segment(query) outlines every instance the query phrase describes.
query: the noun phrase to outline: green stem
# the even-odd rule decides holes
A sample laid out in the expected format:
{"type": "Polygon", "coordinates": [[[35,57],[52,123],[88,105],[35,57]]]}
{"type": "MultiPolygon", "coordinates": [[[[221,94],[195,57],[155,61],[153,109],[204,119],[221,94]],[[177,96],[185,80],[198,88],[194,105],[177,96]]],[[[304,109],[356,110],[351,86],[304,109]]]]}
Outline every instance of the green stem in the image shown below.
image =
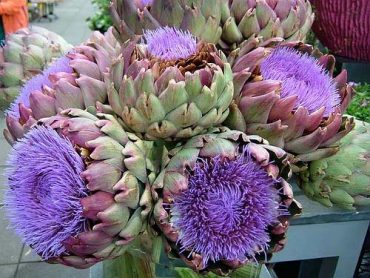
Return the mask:
{"type": "Polygon", "coordinates": [[[103,263],[104,278],[156,278],[155,273],[155,266],[152,262],[149,256],[145,255],[139,256],[134,255],[127,251],[125,254],[114,260],[108,260],[103,263]]]}

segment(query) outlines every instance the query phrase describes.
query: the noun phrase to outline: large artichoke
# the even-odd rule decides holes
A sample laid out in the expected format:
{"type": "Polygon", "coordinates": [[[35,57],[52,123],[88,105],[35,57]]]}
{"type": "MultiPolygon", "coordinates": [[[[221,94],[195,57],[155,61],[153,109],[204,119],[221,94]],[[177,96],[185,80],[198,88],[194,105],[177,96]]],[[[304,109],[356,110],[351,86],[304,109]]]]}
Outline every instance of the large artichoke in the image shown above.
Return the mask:
{"type": "Polygon", "coordinates": [[[324,55],[310,46],[299,43],[287,43],[278,48],[260,47],[246,54],[234,52],[230,58],[234,74],[235,102],[230,108],[230,115],[224,124],[233,129],[241,130],[249,134],[259,135],[268,140],[272,145],[280,147],[289,152],[296,155],[295,161],[311,161],[332,155],[339,149],[332,145],[347,134],[354,126],[353,118],[345,117],[343,113],[351,100],[353,93],[352,87],[347,84],[347,74],[345,70],[333,78],[335,59],[330,55],[324,55]]]}
{"type": "Polygon", "coordinates": [[[211,127],[222,123],[226,118],[229,112],[229,106],[232,100],[233,92],[232,72],[229,64],[222,61],[219,53],[213,44],[199,43],[190,34],[173,28],[165,27],[152,31],[148,31],[145,35],[145,44],[136,44],[132,43],[123,48],[123,55],[112,65],[108,79],[108,102],[114,111],[122,120],[125,127],[139,136],[150,140],[159,139],[171,140],[191,137],[211,127]]]}
{"type": "Polygon", "coordinates": [[[104,82],[104,76],[112,62],[119,55],[121,48],[110,29],[104,36],[98,32],[94,32],[85,44],[75,47],[72,52],[65,57],[56,61],[46,72],[29,80],[22,89],[21,94],[11,107],[7,112],[6,122],[8,129],[4,131],[5,138],[11,143],[22,137],[33,124],[39,119],[56,115],[58,111],[70,108],[75,108],[84,109],[90,107],[104,111],[103,103],[107,101],[107,88],[104,82]]]}
{"type": "Polygon", "coordinates": [[[133,1],[129,0],[114,0],[111,9],[112,16],[116,30],[121,40],[125,41],[129,38],[142,34],[143,29],[154,29],[164,25],[188,30],[202,41],[217,44],[225,50],[232,50],[240,46],[245,41],[255,41],[262,42],[276,37],[280,37],[291,41],[304,39],[313,22],[313,14],[309,0],[215,0],[211,1],[207,0],[154,0],[150,1],[140,0],[133,1]]]}
{"type": "Polygon", "coordinates": [[[171,150],[168,154],[164,152],[161,172],[156,179],[152,187],[152,193],[155,204],[154,209],[155,224],[165,236],[167,243],[167,250],[176,256],[180,256],[190,267],[197,271],[212,271],[222,275],[251,261],[263,260],[273,252],[281,250],[285,243],[285,235],[289,222],[289,217],[300,212],[300,206],[293,198],[291,187],[284,179],[291,174],[286,153],[281,149],[268,145],[265,140],[257,136],[247,136],[241,132],[228,130],[227,128],[215,128],[208,134],[196,136],[190,139],[182,146],[171,150]]]}
{"type": "Polygon", "coordinates": [[[140,233],[146,229],[147,217],[151,210],[151,196],[149,186],[149,179],[153,179],[153,167],[148,156],[152,147],[150,142],[142,142],[135,136],[126,133],[111,115],[94,115],[78,109],[72,109],[63,111],[60,115],[43,120],[46,126],[36,125],[19,141],[15,144],[10,156],[8,173],[9,181],[9,188],[6,193],[5,206],[11,221],[11,225],[22,238],[29,245],[45,260],[79,268],[86,268],[104,259],[120,256],[140,233]]]}
{"type": "Polygon", "coordinates": [[[340,141],[340,151],[335,155],[326,159],[317,160],[310,163],[308,169],[300,174],[300,185],[306,194],[313,199],[329,207],[335,205],[349,209],[353,209],[358,206],[370,205],[370,124],[356,120],[356,125],[354,130],[340,141]]]}
{"type": "Polygon", "coordinates": [[[32,27],[20,30],[12,34],[7,37],[5,46],[1,49],[0,56],[0,105],[0,109],[7,108],[9,105],[19,93],[21,88],[27,80],[43,71],[55,59],[67,53],[73,47],[61,37],[55,33],[47,30],[41,27],[32,26],[32,27]]]}

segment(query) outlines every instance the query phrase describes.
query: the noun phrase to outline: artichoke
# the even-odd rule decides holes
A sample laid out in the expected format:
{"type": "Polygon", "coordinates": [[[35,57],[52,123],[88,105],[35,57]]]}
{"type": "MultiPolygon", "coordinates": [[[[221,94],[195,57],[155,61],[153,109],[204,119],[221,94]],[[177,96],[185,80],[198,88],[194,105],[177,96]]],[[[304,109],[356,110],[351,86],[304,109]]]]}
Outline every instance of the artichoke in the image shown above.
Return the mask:
{"type": "Polygon", "coordinates": [[[287,41],[304,41],[310,29],[313,22],[314,16],[309,0],[230,0],[228,8],[224,7],[222,18],[222,25],[223,29],[221,39],[219,43],[222,48],[232,50],[242,46],[247,42],[258,38],[262,42],[279,37],[283,38],[287,41]]]}
{"type": "Polygon", "coordinates": [[[73,47],[61,37],[55,33],[40,27],[32,26],[32,27],[20,30],[12,34],[7,37],[5,46],[0,50],[0,67],[1,71],[0,76],[0,109],[7,108],[9,105],[19,93],[21,87],[27,80],[43,71],[55,59],[67,53],[73,47]]]}
{"type": "Polygon", "coordinates": [[[345,70],[333,78],[335,60],[333,56],[323,54],[308,45],[293,42],[284,44],[276,48],[264,47],[259,47],[248,53],[239,53],[235,52],[229,57],[234,74],[234,102],[230,108],[230,113],[224,125],[251,134],[256,134],[268,140],[270,144],[280,147],[296,156],[294,162],[301,161],[305,162],[315,160],[332,155],[339,149],[334,144],[351,130],[354,125],[354,119],[342,115],[354,94],[351,86],[347,84],[347,74],[345,70]]]}
{"type": "Polygon", "coordinates": [[[10,219],[11,225],[22,238],[29,245],[45,260],[79,268],[86,268],[102,260],[122,255],[139,234],[146,229],[147,218],[151,208],[151,196],[148,184],[153,175],[154,168],[148,157],[149,151],[152,147],[150,142],[142,142],[135,136],[126,133],[112,116],[101,114],[97,116],[78,109],[69,109],[56,116],[42,120],[47,125],[36,125],[20,140],[15,144],[8,163],[9,188],[6,193],[5,206],[10,219]]]}
{"type": "Polygon", "coordinates": [[[261,43],[273,38],[280,37],[290,41],[304,40],[313,22],[314,17],[309,0],[216,0],[212,1],[202,0],[176,0],[172,1],[160,0],[145,1],[141,0],[132,1],[128,0],[114,0],[111,9],[111,13],[118,37],[123,41],[141,34],[143,29],[154,29],[164,25],[188,30],[202,41],[217,44],[225,50],[232,50],[244,45],[244,41],[257,41],[261,43]]]}
{"type": "Polygon", "coordinates": [[[158,139],[171,140],[186,138],[193,136],[213,126],[221,124],[226,118],[229,112],[229,108],[233,95],[233,78],[230,65],[222,61],[222,57],[213,44],[209,44],[201,42],[197,43],[194,37],[190,33],[180,31],[174,28],[167,27],[145,32],[145,43],[135,45],[131,43],[123,48],[123,54],[112,66],[107,79],[108,87],[108,102],[116,114],[121,118],[126,129],[145,139],[154,140],[158,139]]]}
{"type": "Polygon", "coordinates": [[[353,131],[340,141],[340,149],[338,153],[331,157],[311,162],[307,170],[301,173],[299,177],[300,186],[309,197],[329,207],[335,205],[343,208],[352,209],[358,206],[370,205],[370,124],[356,120],[356,125],[353,131]]]}
{"type": "Polygon", "coordinates": [[[300,205],[294,200],[291,187],[285,180],[291,173],[286,152],[276,147],[268,145],[267,141],[257,136],[248,136],[238,131],[232,131],[226,128],[214,128],[207,134],[196,136],[190,139],[182,146],[163,152],[162,170],[152,185],[152,195],[155,203],[153,212],[156,228],[162,232],[166,240],[167,249],[171,254],[182,258],[187,265],[199,272],[211,271],[224,276],[230,271],[252,261],[263,260],[272,253],[283,249],[286,240],[285,235],[290,217],[300,212],[300,205]]]}
{"type": "Polygon", "coordinates": [[[76,108],[83,109],[91,107],[95,107],[99,108],[101,112],[105,112],[103,104],[107,98],[107,88],[104,82],[104,76],[112,62],[119,55],[121,48],[110,29],[104,36],[98,32],[94,32],[86,43],[75,48],[66,56],[56,61],[50,68],[39,75],[29,80],[23,87],[19,96],[7,112],[6,122],[8,128],[4,132],[4,136],[11,144],[16,140],[22,137],[32,125],[36,123],[39,119],[56,115],[58,111],[70,108],[76,108]]]}

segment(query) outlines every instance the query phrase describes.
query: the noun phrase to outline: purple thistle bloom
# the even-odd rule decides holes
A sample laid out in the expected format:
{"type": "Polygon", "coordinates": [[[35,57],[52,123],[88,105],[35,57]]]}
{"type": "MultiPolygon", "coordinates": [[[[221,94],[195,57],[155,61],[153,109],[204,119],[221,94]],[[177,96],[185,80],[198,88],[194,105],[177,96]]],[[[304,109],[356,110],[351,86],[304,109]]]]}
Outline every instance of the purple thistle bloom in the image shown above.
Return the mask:
{"type": "Polygon", "coordinates": [[[169,26],[151,30],[146,30],[144,33],[144,39],[148,47],[148,51],[151,55],[160,59],[169,61],[172,60],[185,59],[196,53],[196,39],[189,31],[185,31],[179,30],[173,27],[167,27],[169,26]]]}
{"type": "Polygon", "coordinates": [[[19,119],[19,104],[21,103],[27,107],[30,105],[29,98],[30,94],[35,91],[41,91],[44,85],[45,86],[51,87],[52,85],[49,79],[49,75],[55,73],[61,72],[72,73],[73,71],[69,64],[70,58],[63,56],[58,59],[54,62],[46,69],[41,73],[33,77],[26,82],[22,88],[19,95],[11,105],[7,111],[6,110],[6,114],[19,119]]]}
{"type": "Polygon", "coordinates": [[[79,200],[87,195],[87,189],[80,175],[85,168],[84,163],[69,140],[60,137],[51,127],[37,126],[15,145],[9,157],[7,175],[10,184],[5,197],[5,206],[12,226],[20,237],[38,253],[45,260],[58,256],[66,252],[63,242],[70,237],[78,234],[86,230],[86,218],[82,215],[83,209],[79,200]]]}
{"type": "Polygon", "coordinates": [[[281,97],[297,96],[296,108],[302,106],[306,108],[310,114],[325,106],[324,116],[329,116],[340,103],[340,96],[336,88],[335,82],[326,70],[320,65],[316,59],[307,54],[300,53],[299,51],[292,49],[283,47],[275,49],[261,64],[261,72],[264,79],[278,80],[282,82],[282,86],[281,97]]]}
{"type": "Polygon", "coordinates": [[[254,257],[256,252],[265,250],[270,240],[267,227],[276,222],[279,215],[278,193],[275,187],[276,181],[268,175],[266,171],[251,158],[250,154],[246,151],[240,155],[234,160],[218,157],[208,160],[202,160],[198,162],[193,172],[189,174],[188,189],[174,197],[174,203],[171,211],[172,215],[172,222],[175,228],[179,230],[179,241],[182,251],[187,250],[195,251],[203,256],[204,265],[210,260],[214,262],[220,260],[243,260],[254,257]]]}
{"type": "Polygon", "coordinates": [[[135,0],[136,2],[137,7],[141,9],[145,8],[144,7],[152,5],[153,0],[135,0]]]}

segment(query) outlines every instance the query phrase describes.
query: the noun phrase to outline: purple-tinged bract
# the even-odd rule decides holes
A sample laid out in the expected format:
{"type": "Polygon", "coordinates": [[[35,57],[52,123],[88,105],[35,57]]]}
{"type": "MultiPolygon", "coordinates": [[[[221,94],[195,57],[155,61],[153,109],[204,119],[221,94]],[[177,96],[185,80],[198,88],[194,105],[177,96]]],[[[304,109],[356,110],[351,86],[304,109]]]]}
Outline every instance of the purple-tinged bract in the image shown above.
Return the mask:
{"type": "Polygon", "coordinates": [[[273,51],[261,64],[261,72],[264,79],[278,80],[282,82],[281,98],[297,95],[296,108],[302,106],[306,108],[310,114],[325,106],[324,116],[329,116],[340,104],[341,100],[335,83],[333,79],[329,74],[318,62],[315,58],[291,48],[281,47],[273,51]]]}
{"type": "Polygon", "coordinates": [[[266,228],[276,223],[279,215],[278,193],[275,187],[276,181],[268,175],[266,171],[253,160],[247,151],[233,160],[219,156],[209,160],[203,159],[198,161],[194,171],[189,174],[189,188],[175,197],[172,212],[172,222],[179,231],[179,241],[183,250],[191,250],[202,255],[205,264],[210,260],[214,262],[221,260],[236,260],[243,261],[249,258],[254,258],[255,253],[267,249],[270,238],[266,228]]]}
{"type": "Polygon", "coordinates": [[[67,239],[76,235],[86,230],[86,218],[82,215],[83,209],[79,200],[87,196],[87,189],[80,175],[85,169],[84,163],[70,142],[66,139],[59,136],[57,132],[48,127],[37,126],[15,145],[9,157],[7,175],[9,183],[9,188],[6,193],[5,204],[11,225],[26,243],[31,246],[45,260],[59,256],[66,252],[63,242],[67,239]]]}
{"type": "Polygon", "coordinates": [[[59,58],[46,69],[41,73],[35,76],[26,82],[22,88],[19,95],[6,112],[6,114],[14,117],[19,119],[19,104],[21,103],[27,107],[29,107],[30,103],[29,98],[31,93],[35,91],[42,91],[42,88],[45,86],[51,87],[53,85],[49,79],[49,75],[55,73],[61,72],[72,73],[73,71],[69,64],[70,60],[67,56],[62,56],[64,57],[59,58]]]}
{"type": "Polygon", "coordinates": [[[196,39],[190,32],[186,31],[179,30],[175,28],[171,27],[164,27],[153,30],[148,30],[144,32],[144,38],[146,45],[147,43],[149,53],[153,56],[162,60],[170,61],[172,60],[185,59],[196,53],[196,39]]]}

